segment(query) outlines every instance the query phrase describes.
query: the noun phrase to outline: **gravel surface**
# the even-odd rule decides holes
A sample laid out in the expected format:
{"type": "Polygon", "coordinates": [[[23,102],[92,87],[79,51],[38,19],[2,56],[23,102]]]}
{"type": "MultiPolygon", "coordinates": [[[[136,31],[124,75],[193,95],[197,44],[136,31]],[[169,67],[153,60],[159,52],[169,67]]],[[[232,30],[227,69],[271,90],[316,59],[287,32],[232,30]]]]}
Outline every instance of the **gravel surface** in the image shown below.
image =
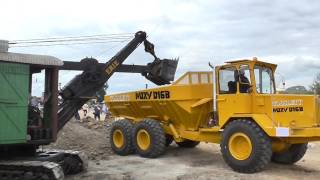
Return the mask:
{"type": "Polygon", "coordinates": [[[272,163],[269,164],[264,171],[252,174],[243,174],[232,171],[223,160],[220,151],[219,145],[215,144],[210,144],[200,143],[200,145],[193,149],[179,148],[173,143],[167,150],[166,154],[158,158],[152,159],[142,158],[135,154],[127,156],[110,155],[108,160],[92,161],[89,162],[89,168],[87,172],[71,177],[66,178],[69,180],[76,180],[80,179],[91,180],[101,180],[108,179],[122,180],[126,179],[139,180],[197,180],[209,180],[213,179],[222,180],[299,180],[305,179],[312,180],[320,180],[320,143],[313,143],[309,148],[307,153],[303,159],[294,165],[283,165],[272,163]]]}
{"type": "Polygon", "coordinates": [[[223,160],[220,151],[219,145],[202,143],[197,147],[192,149],[180,148],[174,143],[168,148],[166,154],[158,158],[153,159],[143,158],[135,154],[127,156],[118,156],[112,152],[109,143],[109,128],[105,122],[91,123],[95,121],[87,121],[82,123],[71,120],[59,134],[57,142],[48,146],[52,148],[68,149],[84,151],[89,156],[89,166],[88,171],[72,176],[65,177],[68,180],[76,180],[80,179],[89,180],[120,179],[155,180],[159,179],[172,180],[179,179],[195,180],[199,179],[203,180],[210,179],[232,179],[267,180],[271,179],[282,180],[303,179],[320,180],[320,143],[310,143],[307,153],[301,161],[294,165],[282,165],[270,163],[265,170],[259,173],[251,174],[242,174],[232,171],[223,160]]]}

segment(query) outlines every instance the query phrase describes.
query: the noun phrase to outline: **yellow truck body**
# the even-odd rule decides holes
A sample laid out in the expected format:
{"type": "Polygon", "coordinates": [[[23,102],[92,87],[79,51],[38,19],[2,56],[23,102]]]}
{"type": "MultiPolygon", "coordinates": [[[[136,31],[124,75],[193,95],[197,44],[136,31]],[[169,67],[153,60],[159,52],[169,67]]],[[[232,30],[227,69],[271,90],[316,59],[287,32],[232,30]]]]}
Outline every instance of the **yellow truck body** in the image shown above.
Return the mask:
{"type": "MultiPolygon", "coordinates": [[[[319,97],[314,95],[304,95],[276,94],[273,75],[277,65],[256,60],[241,60],[228,62],[224,65],[220,66],[216,66],[214,72],[187,72],[170,85],[149,89],[109,95],[105,96],[105,102],[111,113],[115,116],[122,117],[130,120],[135,123],[148,119],[153,119],[160,122],[165,133],[171,135],[176,142],[182,142],[188,140],[204,142],[221,143],[223,131],[230,122],[238,120],[247,120],[256,123],[270,139],[273,153],[286,151],[293,144],[300,144],[320,140],[320,114],[319,97]],[[222,78],[229,78],[241,74],[241,69],[245,65],[249,83],[247,92],[240,92],[241,86],[247,84],[237,81],[224,82],[222,78]],[[222,73],[227,70],[232,74],[228,76],[222,73]],[[232,92],[232,83],[237,91],[232,92]],[[270,76],[270,80],[265,78],[270,76]]],[[[245,144],[251,146],[252,139],[248,136],[239,134],[234,138],[237,144],[241,143],[249,139],[245,144]]],[[[229,142],[229,148],[233,146],[229,142]]],[[[241,173],[246,171],[239,170],[241,173]]],[[[243,154],[247,152],[239,152],[243,154]]]]}
{"type": "Polygon", "coordinates": [[[317,96],[309,95],[299,95],[277,94],[270,95],[258,94],[253,97],[249,94],[225,95],[217,95],[217,100],[219,123],[217,126],[210,126],[210,120],[212,120],[213,110],[213,99],[212,72],[187,72],[180,78],[171,85],[138,91],[122,93],[105,96],[105,101],[110,111],[114,116],[126,118],[137,122],[147,118],[151,118],[161,121],[168,134],[173,134],[176,139],[183,138],[200,141],[219,143],[220,133],[226,123],[232,119],[241,118],[250,118],[260,125],[270,137],[281,137],[293,143],[320,140],[319,113],[319,100],[317,96]],[[283,134],[283,128],[289,128],[288,135],[283,134]],[[196,81],[194,77],[198,78],[196,81]]]}

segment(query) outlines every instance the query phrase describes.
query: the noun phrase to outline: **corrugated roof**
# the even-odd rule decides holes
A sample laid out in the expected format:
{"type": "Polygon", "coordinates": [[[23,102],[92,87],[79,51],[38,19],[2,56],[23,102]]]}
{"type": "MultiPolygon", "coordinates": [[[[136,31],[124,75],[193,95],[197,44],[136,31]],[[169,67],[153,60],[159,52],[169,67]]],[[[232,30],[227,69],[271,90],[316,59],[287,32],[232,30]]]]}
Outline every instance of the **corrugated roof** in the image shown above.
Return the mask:
{"type": "Polygon", "coordinates": [[[0,52],[0,61],[14,62],[28,64],[47,65],[57,66],[61,66],[63,65],[63,61],[57,58],[52,56],[42,55],[27,54],[17,53],[4,52],[0,52]]]}

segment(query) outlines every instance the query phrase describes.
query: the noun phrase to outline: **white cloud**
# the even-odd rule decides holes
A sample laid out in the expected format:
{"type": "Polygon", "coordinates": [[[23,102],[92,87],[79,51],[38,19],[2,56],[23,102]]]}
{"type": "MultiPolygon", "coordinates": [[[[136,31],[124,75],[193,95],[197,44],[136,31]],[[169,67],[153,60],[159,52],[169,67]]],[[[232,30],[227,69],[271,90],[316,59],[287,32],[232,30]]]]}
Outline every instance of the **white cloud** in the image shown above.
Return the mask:
{"type": "MultiPolygon", "coordinates": [[[[226,60],[237,59],[256,56],[279,65],[278,71],[286,77],[287,86],[301,84],[306,86],[311,84],[314,75],[319,72],[320,56],[320,13],[318,9],[320,2],[308,0],[304,1],[274,0],[254,1],[250,0],[230,1],[223,1],[197,0],[193,1],[163,0],[145,1],[141,0],[133,1],[120,0],[116,1],[102,1],[94,0],[88,1],[70,0],[66,1],[58,0],[54,1],[36,0],[23,1],[13,0],[3,0],[0,14],[2,25],[0,31],[0,39],[25,39],[58,36],[76,36],[81,35],[135,32],[139,30],[145,30],[149,34],[149,38],[156,46],[157,55],[163,58],[180,57],[177,76],[188,70],[209,70],[207,65],[209,61],[219,64],[226,60]],[[298,68],[300,74],[296,74],[298,68]]],[[[45,54],[53,55],[64,60],[79,60],[84,57],[89,56],[97,57],[100,61],[105,62],[108,58],[112,57],[121,46],[114,48],[115,43],[108,45],[95,45],[40,48],[11,49],[12,51],[45,54]]],[[[129,90],[144,87],[145,81],[140,75],[129,76],[136,83],[121,86],[122,82],[128,75],[115,75],[110,81],[110,91],[114,92],[125,89],[129,90]]],[[[152,61],[152,57],[144,53],[141,47],[127,59],[126,64],[145,64],[152,61]]]]}

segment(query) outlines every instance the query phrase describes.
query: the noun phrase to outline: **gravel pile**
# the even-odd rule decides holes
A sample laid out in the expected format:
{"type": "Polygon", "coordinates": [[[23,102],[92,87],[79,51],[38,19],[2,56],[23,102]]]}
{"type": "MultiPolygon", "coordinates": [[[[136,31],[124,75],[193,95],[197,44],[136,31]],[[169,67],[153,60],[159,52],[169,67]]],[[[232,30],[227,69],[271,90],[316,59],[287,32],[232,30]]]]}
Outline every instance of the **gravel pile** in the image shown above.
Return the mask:
{"type": "Polygon", "coordinates": [[[44,148],[48,148],[70,150],[76,150],[84,152],[87,154],[90,160],[101,160],[108,159],[108,156],[113,153],[110,147],[109,140],[109,129],[106,122],[99,122],[99,123],[92,121],[89,118],[89,121],[85,121],[81,123],[74,120],[69,121],[61,131],[59,132],[57,141],[56,142],[44,147],[44,148]]]}

